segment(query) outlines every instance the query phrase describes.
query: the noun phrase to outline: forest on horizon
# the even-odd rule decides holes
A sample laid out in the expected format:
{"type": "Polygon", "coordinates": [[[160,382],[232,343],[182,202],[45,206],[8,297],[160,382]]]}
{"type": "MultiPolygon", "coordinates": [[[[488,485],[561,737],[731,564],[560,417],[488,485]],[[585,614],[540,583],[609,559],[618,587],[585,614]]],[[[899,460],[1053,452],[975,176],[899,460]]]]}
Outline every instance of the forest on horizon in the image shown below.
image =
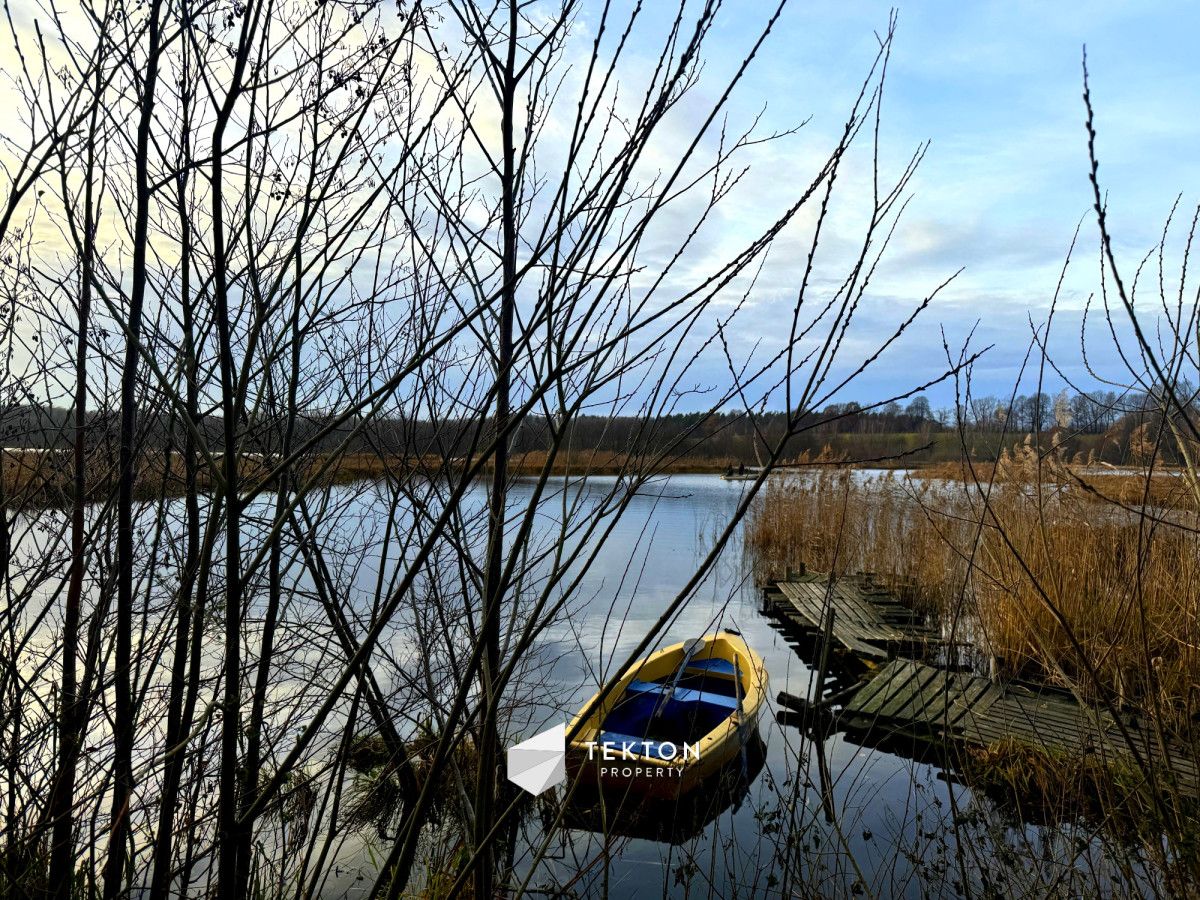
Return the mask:
{"type": "MultiPolygon", "coordinates": [[[[1157,440],[1164,425],[1161,400],[1148,393],[1067,393],[969,397],[956,408],[934,408],[926,396],[874,406],[852,402],[830,404],[805,416],[804,426],[786,440],[785,456],[848,463],[939,463],[967,457],[980,461],[994,461],[1003,449],[1029,442],[1055,450],[1070,463],[1102,462],[1114,465],[1179,464],[1172,442],[1157,440]]],[[[512,453],[537,453],[560,441],[574,452],[630,453],[667,451],[673,459],[753,464],[784,436],[788,418],[783,412],[708,411],[657,416],[578,414],[551,429],[549,416],[529,415],[512,436],[512,453]]],[[[327,428],[327,433],[313,442],[314,453],[330,452],[348,440],[347,452],[392,457],[454,458],[465,455],[472,435],[488,431],[487,421],[460,417],[438,421],[381,417],[364,426],[353,421],[330,427],[335,415],[322,411],[300,412],[296,433],[308,439],[327,428]]],[[[0,446],[9,449],[70,449],[72,443],[71,410],[57,407],[19,406],[0,411],[0,446]]],[[[238,445],[243,453],[272,454],[282,445],[282,420],[266,416],[240,421],[238,445]]],[[[173,430],[168,415],[142,414],[141,450],[179,449],[182,435],[173,430]]],[[[110,443],[115,453],[118,418],[113,411],[96,410],[89,413],[89,435],[98,449],[110,443]]],[[[202,417],[200,427],[213,450],[222,448],[223,424],[219,413],[202,417]]]]}

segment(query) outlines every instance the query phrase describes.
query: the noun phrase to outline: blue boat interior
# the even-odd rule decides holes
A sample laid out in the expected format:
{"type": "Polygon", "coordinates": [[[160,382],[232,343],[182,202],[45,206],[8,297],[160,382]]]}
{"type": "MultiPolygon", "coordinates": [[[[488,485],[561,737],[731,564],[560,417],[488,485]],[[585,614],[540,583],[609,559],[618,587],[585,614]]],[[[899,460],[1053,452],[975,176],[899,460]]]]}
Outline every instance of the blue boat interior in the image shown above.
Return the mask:
{"type": "Polygon", "coordinates": [[[655,747],[661,743],[694,743],[714,729],[738,709],[736,674],[732,662],[722,659],[688,660],[683,673],[673,673],[657,681],[633,680],[603,721],[599,742],[618,748],[625,744],[637,745],[635,752],[641,755],[656,756],[655,747]],[[651,746],[643,749],[643,742],[649,742],[651,746]]]}

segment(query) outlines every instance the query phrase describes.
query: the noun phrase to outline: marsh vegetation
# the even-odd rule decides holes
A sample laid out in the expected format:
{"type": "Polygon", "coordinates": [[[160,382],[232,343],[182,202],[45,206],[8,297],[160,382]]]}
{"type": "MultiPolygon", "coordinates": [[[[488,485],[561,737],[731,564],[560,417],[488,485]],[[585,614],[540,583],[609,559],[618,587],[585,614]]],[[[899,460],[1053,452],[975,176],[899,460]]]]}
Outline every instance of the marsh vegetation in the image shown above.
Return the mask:
{"type": "MultiPolygon", "coordinates": [[[[727,626],[741,628],[789,690],[802,691],[814,675],[759,617],[740,543],[748,514],[754,572],[795,564],[887,572],[931,613],[968,627],[1001,672],[1056,681],[1141,714],[1165,738],[1186,740],[1196,711],[1195,518],[1194,315],[1177,304],[1171,347],[1143,345],[1118,397],[1122,410],[1157,423],[1105,444],[1118,401],[1077,388],[1091,423],[1045,449],[1041,383],[1001,418],[969,393],[981,347],[959,347],[924,378],[861,405],[844,403],[899,339],[922,325],[954,274],[938,275],[912,303],[860,327],[928,145],[891,149],[880,126],[897,19],[884,18],[829,142],[810,138],[800,125],[769,131],[743,88],[785,5],[747,16],[725,3],[552,3],[86,0],[68,10],[50,2],[7,6],[5,103],[19,114],[3,135],[0,207],[0,896],[72,898],[581,895],[645,893],[997,894],[1193,886],[1184,814],[1156,799],[1152,827],[1129,854],[1061,821],[1031,829],[931,766],[774,730],[753,783],[680,844],[569,827],[570,786],[533,800],[506,782],[504,747],[568,716],[656,647],[727,626]],[[958,440],[947,460],[997,460],[947,483],[846,473],[846,463],[902,463],[935,432],[958,440]],[[1185,498],[1148,477],[1143,500],[1079,478],[1069,465],[1111,461],[1136,443],[1139,466],[1177,465],[1185,498]],[[803,159],[765,209],[742,189],[764,147],[803,159]],[[788,257],[783,317],[765,326],[755,307],[780,256],[788,257]],[[731,18],[742,29],[734,63],[714,71],[705,60],[731,18]],[[753,474],[737,484],[679,472],[751,461],[753,474]],[[930,390],[956,391],[950,415],[936,416],[924,398],[930,390]],[[853,227],[831,242],[832,218],[849,208],[853,227]],[[719,240],[735,217],[746,240],[719,240]],[[873,414],[897,430],[872,436],[873,414]],[[1155,843],[1170,815],[1174,843],[1155,843]]],[[[1097,215],[1116,316],[1136,317],[1112,256],[1097,182],[1097,215]]],[[[1006,784],[1006,757],[974,761],[1006,784]]]]}

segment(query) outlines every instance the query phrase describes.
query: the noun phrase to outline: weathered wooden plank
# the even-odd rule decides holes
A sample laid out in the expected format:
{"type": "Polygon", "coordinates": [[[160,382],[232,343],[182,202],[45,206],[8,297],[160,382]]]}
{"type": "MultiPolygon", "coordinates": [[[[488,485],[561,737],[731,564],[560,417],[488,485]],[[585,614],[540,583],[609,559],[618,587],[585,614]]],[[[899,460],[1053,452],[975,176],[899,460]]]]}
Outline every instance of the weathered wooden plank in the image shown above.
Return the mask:
{"type": "Polygon", "coordinates": [[[979,746],[1011,739],[1050,749],[1093,755],[1106,760],[1128,759],[1135,754],[1144,760],[1152,760],[1164,774],[1169,772],[1177,787],[1191,796],[1200,795],[1200,765],[1181,748],[1171,747],[1166,754],[1151,736],[1131,729],[1128,741],[1105,710],[1084,706],[1058,695],[1043,696],[1018,686],[1000,687],[981,677],[949,672],[909,660],[897,659],[887,665],[847,703],[843,716],[865,728],[875,723],[888,728],[919,732],[952,728],[957,738],[979,746]]]}
{"type": "MultiPolygon", "coordinates": [[[[1133,732],[1129,742],[1106,711],[1090,708],[1056,692],[1040,693],[1018,685],[1000,686],[980,677],[946,672],[908,660],[896,659],[881,668],[875,677],[846,701],[842,721],[864,729],[879,721],[890,729],[947,730],[968,743],[987,744],[1013,738],[1035,745],[1115,759],[1135,753],[1143,759],[1151,759],[1170,772],[1178,786],[1193,796],[1200,795],[1200,766],[1174,747],[1165,754],[1145,733],[1133,732]]],[[[827,575],[809,573],[778,584],[764,595],[764,604],[780,618],[808,631],[820,631],[831,606],[834,612],[833,635],[837,641],[855,653],[876,658],[885,657],[888,645],[935,646],[942,642],[942,633],[867,578],[851,576],[838,579],[831,588],[827,575]]]]}
{"type": "Polygon", "coordinates": [[[908,660],[895,660],[875,675],[847,704],[846,714],[860,713],[869,702],[881,691],[886,690],[891,681],[893,671],[898,667],[906,664],[908,660]]]}
{"type": "Polygon", "coordinates": [[[847,713],[871,718],[877,713],[880,706],[905,685],[911,676],[912,664],[909,660],[895,660],[883,668],[860,693],[853,698],[847,707],[847,713]]]}
{"type": "Polygon", "coordinates": [[[939,669],[915,664],[907,692],[899,695],[880,710],[880,717],[891,719],[905,718],[926,724],[927,720],[920,706],[925,686],[937,676],[939,669]]]}
{"type": "Polygon", "coordinates": [[[817,605],[822,609],[833,608],[835,612],[835,628],[839,628],[844,633],[859,640],[863,639],[862,631],[864,626],[868,624],[862,617],[858,610],[848,606],[836,590],[830,592],[825,585],[809,585],[810,602],[817,605]]]}
{"type": "Polygon", "coordinates": [[[905,632],[912,623],[912,613],[895,603],[869,597],[853,586],[839,584],[838,595],[841,602],[862,624],[872,626],[887,632],[890,639],[899,641],[905,639],[905,632]]]}
{"type": "Polygon", "coordinates": [[[925,674],[920,667],[914,665],[907,671],[905,682],[897,687],[885,701],[879,705],[876,711],[877,717],[889,719],[893,718],[911,702],[912,698],[920,689],[920,679],[925,674]]]}
{"type": "Polygon", "coordinates": [[[834,635],[846,648],[859,655],[877,659],[886,659],[888,655],[886,650],[873,645],[844,630],[839,630],[835,619],[834,635]]]}
{"type": "Polygon", "coordinates": [[[885,624],[878,609],[870,607],[863,599],[858,591],[851,585],[840,581],[835,587],[834,594],[835,601],[839,607],[845,610],[849,619],[865,625],[876,625],[885,624]]]}
{"type": "Polygon", "coordinates": [[[875,677],[879,679],[887,679],[881,690],[861,706],[857,707],[856,711],[868,717],[879,717],[883,709],[891,705],[896,698],[905,696],[918,665],[910,660],[899,660],[888,666],[884,673],[875,677]]]}
{"type": "MultiPolygon", "coordinates": [[[[779,585],[782,592],[791,601],[795,608],[808,622],[811,629],[819,629],[824,621],[828,606],[827,601],[836,599],[828,595],[823,586],[815,584],[798,584],[791,582],[784,582],[779,585]]],[[[886,651],[869,643],[859,632],[852,622],[847,622],[848,615],[834,603],[834,636],[848,649],[856,653],[874,658],[886,658],[886,651]]]]}
{"type": "Polygon", "coordinates": [[[980,685],[976,679],[956,673],[949,676],[950,687],[945,712],[945,730],[956,733],[962,730],[964,718],[974,715],[975,706],[986,697],[986,684],[980,685]]]}
{"type": "Polygon", "coordinates": [[[967,727],[970,720],[985,714],[1000,694],[991,683],[984,679],[961,675],[958,695],[951,703],[951,726],[957,729],[967,727]]]}
{"type": "Polygon", "coordinates": [[[910,633],[890,622],[885,617],[897,618],[895,610],[902,607],[889,601],[884,609],[869,600],[856,583],[846,579],[838,580],[831,588],[827,580],[818,580],[818,576],[809,576],[804,579],[779,582],[775,587],[782,600],[791,606],[805,621],[807,628],[820,630],[830,607],[834,609],[834,636],[845,647],[855,653],[877,659],[886,658],[888,645],[919,642],[928,636],[928,629],[919,628],[910,633]]]}
{"type": "Polygon", "coordinates": [[[793,604],[794,608],[807,618],[813,628],[820,628],[824,617],[823,614],[825,607],[823,600],[817,600],[810,591],[804,589],[808,585],[799,585],[792,583],[781,583],[780,587],[786,598],[793,604]]]}
{"type": "Polygon", "coordinates": [[[952,701],[959,695],[960,687],[953,678],[951,673],[938,669],[933,679],[928,682],[922,690],[919,711],[931,724],[941,728],[948,728],[950,724],[952,701]]]}

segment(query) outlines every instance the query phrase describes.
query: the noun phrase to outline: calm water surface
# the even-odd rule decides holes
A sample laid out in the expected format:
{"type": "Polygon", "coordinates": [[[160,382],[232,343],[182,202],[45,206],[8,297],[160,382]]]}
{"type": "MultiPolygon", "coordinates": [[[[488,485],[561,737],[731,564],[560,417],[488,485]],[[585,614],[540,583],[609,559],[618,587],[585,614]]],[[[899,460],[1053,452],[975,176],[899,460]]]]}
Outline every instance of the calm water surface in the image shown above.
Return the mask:
{"type": "MultiPolygon", "coordinates": [[[[912,869],[950,851],[941,832],[951,810],[950,786],[931,768],[880,751],[864,749],[834,736],[816,748],[794,729],[776,724],[774,696],[781,689],[804,697],[809,690],[812,672],[759,611],[760,593],[748,578],[739,530],[711,574],[678,615],[659,643],[659,647],[724,628],[737,629],[764,659],[770,679],[770,703],[762,716],[761,734],[767,745],[766,764],[738,810],[728,809],[695,838],[680,845],[617,837],[610,843],[607,871],[601,860],[571,885],[582,896],[608,893],[615,897],[792,895],[796,878],[806,882],[809,893],[822,882],[833,895],[865,889],[870,896],[919,895],[912,869]],[[791,867],[784,860],[789,839],[793,850],[791,867]]],[[[633,502],[584,577],[568,620],[553,627],[541,649],[551,664],[545,700],[517,739],[568,719],[596,690],[599,678],[620,664],[697,569],[733,513],[748,484],[706,475],[679,475],[662,478],[633,502]]],[[[531,877],[530,887],[565,884],[604,849],[604,840],[591,832],[568,830],[552,839],[551,855],[531,877]]],[[[608,493],[614,480],[595,477],[579,490],[608,493]]],[[[518,484],[513,501],[528,498],[530,486],[518,484]]],[[[529,853],[518,852],[518,868],[528,872],[529,853]]],[[[962,788],[953,788],[958,804],[970,802],[962,788]]],[[[532,827],[525,837],[532,844],[544,833],[532,827]]]]}
{"type": "MultiPolygon", "coordinates": [[[[1063,827],[1041,830],[997,822],[985,806],[935,768],[885,751],[860,747],[837,735],[816,743],[775,722],[775,693],[809,694],[812,672],[759,611],[760,594],[747,576],[740,530],[659,641],[659,647],[722,629],[737,629],[764,659],[770,680],[769,701],[760,722],[767,758],[742,803],[723,812],[696,836],[677,844],[600,835],[581,829],[546,829],[536,815],[524,822],[515,843],[514,870],[534,893],[592,897],[959,896],[955,872],[969,870],[975,886],[986,885],[995,860],[1003,865],[1001,885],[1012,886],[1013,873],[1031,872],[1024,894],[1034,896],[1065,867],[1095,873],[1101,868],[1094,843],[1063,827]],[[956,843],[951,825],[956,813],[964,839],[956,843]],[[548,853],[535,862],[535,849],[547,841],[548,853]]],[[[569,719],[615,669],[693,576],[750,485],[707,475],[678,475],[658,479],[635,496],[582,577],[564,615],[543,634],[532,656],[535,664],[514,687],[522,702],[508,736],[513,743],[569,719]]],[[[345,520],[330,533],[330,550],[349,560],[377,540],[389,513],[375,487],[338,488],[350,492],[345,520]]],[[[556,480],[541,503],[533,544],[553,544],[564,497],[600,501],[616,487],[614,479],[596,477],[585,482],[556,480]]],[[[365,897],[378,862],[361,841],[345,844],[324,885],[324,896],[365,897]]],[[[424,649],[398,623],[388,643],[395,656],[416,659],[424,649]]],[[[367,598],[376,581],[369,556],[348,575],[367,598]]],[[[40,530],[27,529],[19,541],[21,552],[34,560],[42,554],[40,530]]],[[[533,482],[517,481],[510,497],[514,512],[532,498],[533,482]]],[[[299,698],[322,695],[309,674],[292,685],[299,698]]],[[[465,506],[481,510],[486,502],[486,484],[472,486],[465,506]]],[[[313,607],[306,622],[323,623],[320,609],[313,607]]],[[[103,722],[95,723],[94,741],[103,741],[103,722]]],[[[215,644],[209,662],[215,671],[220,659],[215,644]]],[[[670,803],[653,812],[670,818],[670,803]]],[[[52,628],[42,637],[52,644],[52,628]]]]}

